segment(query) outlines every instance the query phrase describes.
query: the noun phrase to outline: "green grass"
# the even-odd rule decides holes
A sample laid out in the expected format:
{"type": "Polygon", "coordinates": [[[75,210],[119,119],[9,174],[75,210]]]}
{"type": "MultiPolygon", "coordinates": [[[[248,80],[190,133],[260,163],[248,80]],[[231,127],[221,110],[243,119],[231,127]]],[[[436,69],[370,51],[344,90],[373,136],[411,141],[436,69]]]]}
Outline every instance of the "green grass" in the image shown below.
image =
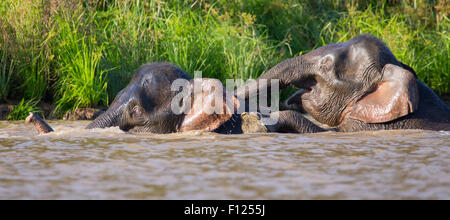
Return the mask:
{"type": "Polygon", "coordinates": [[[49,63],[46,59],[45,55],[40,51],[32,51],[29,55],[29,63],[24,63],[18,67],[20,76],[22,76],[23,84],[18,88],[23,89],[24,93],[24,97],[27,99],[33,99],[40,100],[44,95],[47,90],[48,84],[47,76],[45,71],[48,71],[49,63]]]}
{"type": "Polygon", "coordinates": [[[3,48],[0,52],[0,101],[7,101],[7,98],[10,92],[10,83],[13,71],[14,71],[14,61],[8,59],[7,48],[3,48]]]}
{"type": "MultiPolygon", "coordinates": [[[[321,46],[334,42],[342,42],[363,33],[372,34],[384,40],[398,59],[414,68],[420,79],[441,95],[450,93],[449,49],[450,43],[448,8],[444,0],[409,0],[387,1],[365,0],[314,0],[306,1],[284,0],[254,0],[250,1],[230,0],[179,0],[163,1],[110,0],[62,1],[5,0],[0,3],[0,47],[2,52],[0,82],[0,100],[31,100],[56,103],[58,115],[77,107],[88,107],[107,106],[119,91],[127,85],[135,70],[141,65],[148,62],[165,61],[173,63],[192,75],[196,71],[202,71],[203,77],[216,78],[223,81],[228,78],[239,79],[255,78],[282,60],[306,53],[321,46]]],[[[291,94],[294,89],[282,92],[283,98],[291,94]]]]}
{"type": "Polygon", "coordinates": [[[57,18],[58,24],[55,35],[55,47],[58,52],[55,59],[58,60],[57,71],[58,79],[55,85],[56,95],[59,99],[56,102],[56,113],[63,113],[81,107],[95,107],[99,105],[104,105],[108,104],[107,91],[106,71],[99,68],[104,46],[96,42],[95,35],[88,34],[87,31],[81,30],[79,24],[83,22],[81,20],[84,16],[83,12],[80,13],[76,12],[75,15],[65,15],[57,18]]]}
{"type": "Polygon", "coordinates": [[[47,44],[50,39],[48,35],[48,23],[43,16],[44,8],[36,1],[25,0],[25,1],[9,1],[3,1],[1,6],[6,8],[1,10],[0,27],[2,28],[3,35],[0,40],[1,44],[8,49],[8,54],[14,62],[12,77],[10,84],[11,94],[14,94],[13,100],[19,100],[23,98],[30,99],[41,100],[47,91],[50,77],[51,77],[51,57],[53,56],[48,48],[47,44]]]}
{"type": "Polygon", "coordinates": [[[246,79],[257,76],[271,65],[275,64],[279,60],[268,60],[276,53],[266,34],[258,34],[254,25],[242,17],[236,23],[228,21],[219,15],[213,7],[199,9],[191,8],[181,3],[172,5],[166,4],[159,4],[154,1],[137,5],[134,1],[122,1],[126,2],[119,7],[115,5],[107,11],[99,12],[97,25],[100,29],[99,38],[108,42],[108,49],[104,51],[105,57],[103,64],[106,69],[115,68],[109,75],[109,94],[111,99],[127,84],[135,70],[145,62],[164,61],[173,63],[192,75],[197,71],[203,71],[203,76],[223,80],[230,78],[242,78],[246,79]]]}
{"type": "Polygon", "coordinates": [[[29,114],[29,112],[39,113],[43,113],[42,112],[40,108],[36,107],[39,101],[38,100],[30,99],[26,101],[24,100],[26,99],[22,99],[19,103],[18,105],[14,106],[13,110],[11,112],[7,117],[7,120],[25,120],[26,118],[29,114]]]}
{"type": "Polygon", "coordinates": [[[383,9],[370,7],[364,11],[355,11],[350,14],[344,14],[338,21],[336,25],[329,23],[323,31],[330,37],[330,41],[340,42],[348,40],[357,35],[365,33],[369,33],[384,40],[387,45],[398,59],[402,62],[412,67],[418,74],[419,79],[423,81],[438,93],[443,94],[450,92],[450,70],[449,59],[450,37],[449,33],[450,27],[448,18],[445,17],[443,22],[437,23],[433,30],[427,30],[426,25],[419,21],[410,28],[408,15],[392,13],[394,14],[385,13],[383,9]]]}

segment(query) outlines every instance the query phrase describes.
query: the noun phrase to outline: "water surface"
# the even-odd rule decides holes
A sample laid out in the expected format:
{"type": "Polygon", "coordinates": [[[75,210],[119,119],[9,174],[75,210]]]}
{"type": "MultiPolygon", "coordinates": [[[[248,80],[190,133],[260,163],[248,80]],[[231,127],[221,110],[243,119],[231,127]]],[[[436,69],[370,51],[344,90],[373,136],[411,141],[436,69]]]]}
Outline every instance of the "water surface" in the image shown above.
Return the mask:
{"type": "Polygon", "coordinates": [[[88,130],[83,129],[89,122],[49,121],[57,132],[39,136],[32,126],[23,122],[1,122],[0,124],[0,199],[450,199],[450,132],[439,132],[415,130],[365,132],[353,133],[288,134],[220,135],[205,133],[174,134],[170,135],[127,134],[117,128],[88,130]]]}

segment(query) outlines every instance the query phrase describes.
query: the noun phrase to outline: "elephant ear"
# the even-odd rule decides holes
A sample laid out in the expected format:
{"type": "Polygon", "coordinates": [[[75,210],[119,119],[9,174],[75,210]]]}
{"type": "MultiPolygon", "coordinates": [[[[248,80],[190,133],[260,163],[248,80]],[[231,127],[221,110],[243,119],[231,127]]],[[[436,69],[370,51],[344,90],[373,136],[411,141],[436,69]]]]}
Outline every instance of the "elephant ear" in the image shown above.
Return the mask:
{"type": "Polygon", "coordinates": [[[383,69],[383,78],[374,91],[368,94],[356,102],[350,111],[349,116],[350,118],[362,121],[368,123],[382,123],[394,120],[412,113],[418,109],[419,99],[419,94],[415,75],[406,69],[388,63],[383,69]]]}
{"type": "Polygon", "coordinates": [[[239,107],[239,101],[231,93],[229,98],[227,100],[227,92],[220,81],[215,79],[205,79],[197,79],[191,80],[191,87],[192,91],[191,102],[191,107],[188,114],[185,117],[180,130],[183,132],[196,130],[207,131],[212,131],[216,129],[231,118],[234,110],[239,107]]]}

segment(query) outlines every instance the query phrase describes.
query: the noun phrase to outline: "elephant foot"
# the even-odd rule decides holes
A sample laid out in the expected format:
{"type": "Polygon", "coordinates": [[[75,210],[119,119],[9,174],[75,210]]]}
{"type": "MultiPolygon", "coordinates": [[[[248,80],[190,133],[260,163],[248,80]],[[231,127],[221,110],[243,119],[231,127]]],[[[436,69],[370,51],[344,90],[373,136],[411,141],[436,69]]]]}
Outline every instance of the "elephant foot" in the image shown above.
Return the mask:
{"type": "Polygon", "coordinates": [[[267,127],[262,123],[261,118],[262,117],[261,114],[257,113],[243,113],[242,115],[241,113],[242,123],[242,129],[243,133],[267,133],[268,131],[267,127]]]}
{"type": "Polygon", "coordinates": [[[30,112],[30,115],[25,119],[26,123],[32,123],[40,134],[44,134],[49,133],[54,131],[42,118],[32,112],[30,112]]]}

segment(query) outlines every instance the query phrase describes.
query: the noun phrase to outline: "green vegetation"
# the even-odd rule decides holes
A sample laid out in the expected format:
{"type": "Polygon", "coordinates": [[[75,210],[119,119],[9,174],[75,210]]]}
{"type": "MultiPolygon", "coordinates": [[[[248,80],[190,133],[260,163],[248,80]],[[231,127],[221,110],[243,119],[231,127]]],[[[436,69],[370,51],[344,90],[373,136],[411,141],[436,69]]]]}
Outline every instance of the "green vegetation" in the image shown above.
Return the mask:
{"type": "Polygon", "coordinates": [[[58,52],[56,56],[57,64],[57,72],[58,80],[55,85],[56,91],[56,95],[60,98],[56,102],[56,112],[71,110],[80,107],[84,107],[95,106],[99,104],[107,104],[107,86],[105,70],[99,69],[104,47],[96,42],[95,35],[91,35],[85,31],[80,30],[81,17],[79,16],[76,18],[63,19],[58,17],[57,35],[55,37],[55,47],[58,52]]]}
{"type": "Polygon", "coordinates": [[[0,102],[11,100],[23,100],[8,119],[20,119],[40,102],[56,103],[56,115],[61,115],[70,110],[81,107],[107,106],[119,91],[124,88],[137,68],[147,62],[165,61],[177,65],[190,74],[202,70],[203,76],[223,80],[230,78],[255,78],[274,65],[282,60],[308,52],[318,47],[334,42],[342,42],[363,33],[372,34],[384,40],[398,59],[415,69],[420,79],[442,96],[450,92],[450,37],[449,6],[445,0],[397,0],[391,1],[363,0],[315,0],[305,1],[283,0],[254,0],[250,1],[228,0],[86,0],[82,1],[32,0],[5,0],[0,2],[0,102]]]}
{"type": "Polygon", "coordinates": [[[0,51],[0,101],[6,101],[9,94],[10,86],[10,82],[12,75],[14,65],[13,61],[8,62],[7,49],[8,48],[4,48],[4,49],[0,51]]]}
{"type": "Polygon", "coordinates": [[[37,107],[38,101],[32,99],[25,101],[25,99],[22,99],[19,103],[19,104],[15,106],[10,114],[8,115],[7,120],[25,120],[26,118],[29,114],[29,112],[41,113],[42,111],[37,107]]]}

